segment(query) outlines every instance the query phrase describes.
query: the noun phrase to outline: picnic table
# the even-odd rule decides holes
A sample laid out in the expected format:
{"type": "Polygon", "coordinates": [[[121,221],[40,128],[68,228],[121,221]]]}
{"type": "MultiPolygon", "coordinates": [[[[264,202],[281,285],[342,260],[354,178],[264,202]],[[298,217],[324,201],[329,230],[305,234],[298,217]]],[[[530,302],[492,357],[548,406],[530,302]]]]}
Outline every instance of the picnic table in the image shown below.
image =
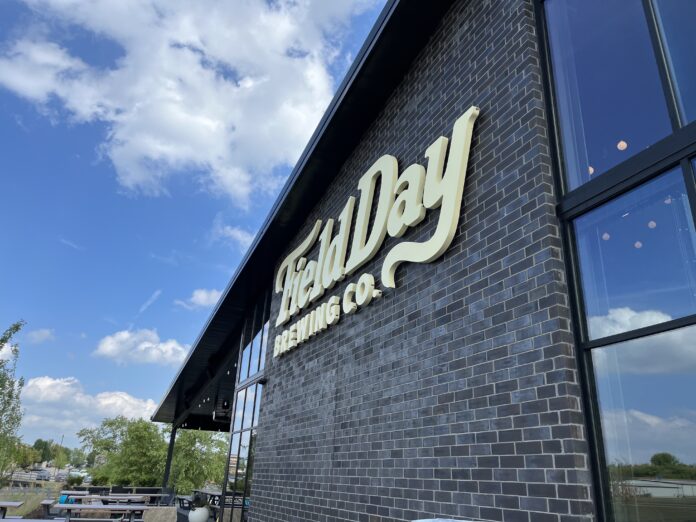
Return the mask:
{"type": "Polygon", "coordinates": [[[68,495],[68,499],[73,499],[79,503],[86,503],[85,501],[95,500],[100,501],[104,504],[129,502],[134,503],[143,503],[147,500],[147,495],[138,495],[116,494],[111,495],[68,495]]]}
{"type": "Polygon", "coordinates": [[[60,510],[65,510],[66,514],[65,522],[70,522],[73,512],[86,511],[102,511],[109,514],[114,513],[123,513],[128,515],[128,519],[132,522],[134,519],[136,514],[152,508],[152,506],[137,504],[123,504],[103,505],[81,504],[56,504],[55,507],[60,510]]]}
{"type": "Polygon", "coordinates": [[[6,517],[7,509],[10,508],[19,508],[25,503],[20,501],[19,502],[11,501],[0,501],[0,519],[4,519],[6,517]]]}

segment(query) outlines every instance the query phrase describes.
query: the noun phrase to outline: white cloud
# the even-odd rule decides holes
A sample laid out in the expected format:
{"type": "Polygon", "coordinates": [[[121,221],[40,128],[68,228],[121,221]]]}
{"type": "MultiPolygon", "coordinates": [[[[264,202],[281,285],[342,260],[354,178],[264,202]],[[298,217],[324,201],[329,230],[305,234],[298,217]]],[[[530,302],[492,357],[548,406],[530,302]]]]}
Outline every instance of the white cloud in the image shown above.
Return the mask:
{"type": "MultiPolygon", "coordinates": [[[[680,374],[696,372],[696,325],[669,331],[661,334],[644,337],[609,347],[593,350],[593,358],[595,369],[600,373],[619,372],[623,374],[680,374]]],[[[670,315],[657,311],[636,312],[629,308],[611,309],[607,316],[591,317],[590,322],[594,332],[599,332],[601,336],[610,335],[671,320],[670,315]]]]}
{"type": "Polygon", "coordinates": [[[13,355],[13,352],[12,345],[7,344],[0,346],[0,361],[6,361],[11,359],[13,355]]]}
{"type": "Polygon", "coordinates": [[[196,289],[188,299],[184,300],[175,300],[174,303],[187,309],[204,308],[209,308],[215,305],[223,293],[221,291],[214,289],[196,289]]]}
{"type": "Polygon", "coordinates": [[[690,464],[696,463],[696,450],[693,443],[694,436],[696,432],[696,413],[692,412],[666,417],[662,417],[634,409],[613,409],[602,412],[602,426],[604,434],[606,448],[612,462],[636,463],[647,463],[652,455],[659,452],[669,452],[678,457],[682,462],[690,464]]]}
{"type": "Polygon", "coordinates": [[[668,321],[672,319],[669,315],[657,310],[650,310],[637,312],[627,307],[609,309],[607,316],[594,316],[589,318],[589,328],[592,338],[599,338],[645,327],[668,321]]]}
{"type": "Polygon", "coordinates": [[[240,252],[245,253],[251,245],[255,237],[255,233],[250,232],[240,227],[231,225],[227,225],[222,222],[222,218],[219,214],[214,221],[211,236],[214,241],[219,241],[236,245],[240,252]]]}
{"type": "Polygon", "coordinates": [[[105,337],[100,341],[94,355],[115,360],[118,364],[126,364],[130,363],[143,364],[147,363],[178,366],[185,358],[190,346],[181,344],[173,339],[162,341],[155,330],[145,329],[138,330],[124,330],[105,337]]]}
{"type": "Polygon", "coordinates": [[[56,438],[63,434],[67,436],[67,444],[75,444],[74,433],[83,428],[96,426],[103,418],[121,415],[131,418],[149,418],[156,409],[156,403],[150,399],[140,399],[121,391],[106,391],[92,395],[85,392],[80,382],[75,377],[55,378],[46,376],[29,379],[22,393],[22,403],[25,410],[22,427],[26,440],[32,440],[36,437],[56,438]]]}
{"type": "Polygon", "coordinates": [[[53,329],[43,328],[27,332],[26,337],[27,342],[31,344],[40,344],[45,342],[55,340],[55,334],[53,329]]]}
{"type": "Polygon", "coordinates": [[[159,289],[155,291],[154,291],[152,295],[143,303],[139,309],[138,314],[139,315],[146,311],[160,296],[163,290],[159,289]]]}
{"type": "Polygon", "coordinates": [[[94,67],[48,37],[24,35],[19,39],[6,43],[6,51],[0,55],[0,85],[33,102],[46,112],[58,105],[75,122],[104,122],[109,129],[101,150],[114,165],[119,183],[125,188],[155,195],[166,192],[166,181],[171,175],[195,172],[204,187],[229,196],[240,206],[247,206],[253,191],[278,187],[272,169],[295,162],[331,98],[334,83],[328,67],[340,56],[337,41],[351,18],[383,0],[281,0],[270,2],[264,0],[236,1],[134,0],[85,2],[76,0],[23,0],[41,17],[76,25],[117,45],[124,54],[107,67],[94,67]]]}

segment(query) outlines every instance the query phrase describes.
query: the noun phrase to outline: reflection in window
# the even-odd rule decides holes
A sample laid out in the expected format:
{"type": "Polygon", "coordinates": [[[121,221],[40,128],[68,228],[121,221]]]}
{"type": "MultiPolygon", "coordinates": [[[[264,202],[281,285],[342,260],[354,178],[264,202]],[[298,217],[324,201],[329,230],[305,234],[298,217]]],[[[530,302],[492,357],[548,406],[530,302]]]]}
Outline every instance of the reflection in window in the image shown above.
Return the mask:
{"type": "Polygon", "coordinates": [[[264,369],[265,365],[266,350],[268,343],[268,337],[270,325],[270,321],[267,319],[263,327],[262,338],[261,352],[260,357],[259,368],[260,370],[264,369]]]}
{"type": "Polygon", "coordinates": [[[590,340],[595,339],[664,322],[696,313],[696,235],[681,170],[677,168],[578,218],[575,223],[580,272],[590,340]]]}
{"type": "Polygon", "coordinates": [[[696,393],[696,325],[615,345],[608,348],[599,348],[592,351],[600,410],[606,460],[608,467],[615,520],[619,522],[660,520],[674,522],[694,521],[696,514],[696,411],[693,404],[696,393]]]}
{"type": "Polygon", "coordinates": [[[693,26],[696,19],[696,3],[692,0],[653,0],[660,28],[660,31],[677,96],[682,119],[686,123],[696,120],[696,34],[693,26]]]}
{"type": "Polygon", "coordinates": [[[546,0],[545,4],[561,136],[569,188],[573,189],[601,174],[671,133],[671,125],[643,9],[640,0],[546,0]]]}

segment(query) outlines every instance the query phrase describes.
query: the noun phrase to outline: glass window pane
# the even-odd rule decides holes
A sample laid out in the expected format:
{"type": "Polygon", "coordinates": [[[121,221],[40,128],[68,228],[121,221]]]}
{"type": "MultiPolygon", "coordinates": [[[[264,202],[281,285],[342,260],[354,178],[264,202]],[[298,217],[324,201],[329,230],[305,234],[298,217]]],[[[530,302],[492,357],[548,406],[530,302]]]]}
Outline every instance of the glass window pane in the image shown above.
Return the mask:
{"type": "Polygon", "coordinates": [[[235,414],[234,418],[233,431],[236,431],[241,429],[245,403],[246,389],[239,391],[237,397],[235,408],[235,414]]]}
{"type": "Polygon", "coordinates": [[[252,344],[252,349],[251,354],[249,376],[253,376],[258,372],[259,368],[259,361],[261,349],[262,335],[262,326],[259,320],[258,331],[256,331],[252,344]]]}
{"type": "Polygon", "coordinates": [[[265,365],[266,352],[268,343],[268,337],[270,325],[270,321],[267,320],[263,327],[263,332],[262,345],[260,359],[260,364],[259,368],[260,370],[264,369],[265,365]]]}
{"type": "Polygon", "coordinates": [[[263,388],[263,384],[258,384],[257,387],[256,393],[255,410],[254,414],[253,427],[257,427],[259,418],[259,413],[261,402],[263,388]]]}
{"type": "Polygon", "coordinates": [[[642,5],[639,0],[546,0],[545,5],[562,144],[569,188],[573,189],[599,175],[671,133],[671,126],[666,103],[642,5]]]}
{"type": "Polygon", "coordinates": [[[250,497],[253,472],[254,454],[255,448],[256,434],[256,430],[252,430],[251,433],[249,454],[247,464],[246,484],[245,493],[246,501],[245,499],[244,508],[247,509],[250,505],[250,497]]]}
{"type": "Polygon", "coordinates": [[[235,483],[234,490],[236,493],[243,494],[246,488],[246,482],[247,462],[249,453],[250,437],[250,431],[244,431],[241,435],[241,441],[239,453],[239,458],[235,483]]]}
{"type": "MultiPolygon", "coordinates": [[[[231,440],[230,454],[229,469],[228,482],[232,481],[236,475],[239,449],[240,435],[239,433],[233,433],[231,440]]],[[[229,483],[226,487],[226,491],[230,491],[233,489],[229,483]]]]}
{"type": "Polygon", "coordinates": [[[249,377],[249,364],[250,358],[251,346],[249,343],[243,350],[241,360],[241,366],[240,370],[239,381],[241,382],[245,380],[249,377]]]}
{"type": "Polygon", "coordinates": [[[696,235],[681,170],[677,168],[578,218],[575,223],[580,273],[590,339],[595,339],[667,321],[696,313],[696,235]]]}
{"type": "Polygon", "coordinates": [[[246,429],[251,427],[253,418],[255,393],[255,386],[251,386],[246,389],[246,399],[244,411],[244,417],[242,429],[246,429]]]}
{"type": "Polygon", "coordinates": [[[616,522],[641,521],[661,521],[680,522],[693,521],[696,513],[696,413],[693,400],[696,395],[696,326],[689,327],[631,341],[592,351],[599,402],[606,459],[608,467],[615,518],[616,522]]]}
{"type": "Polygon", "coordinates": [[[687,123],[696,120],[696,33],[693,26],[696,19],[696,3],[692,0],[654,0],[655,9],[659,23],[663,44],[675,87],[683,121],[687,123]]]}

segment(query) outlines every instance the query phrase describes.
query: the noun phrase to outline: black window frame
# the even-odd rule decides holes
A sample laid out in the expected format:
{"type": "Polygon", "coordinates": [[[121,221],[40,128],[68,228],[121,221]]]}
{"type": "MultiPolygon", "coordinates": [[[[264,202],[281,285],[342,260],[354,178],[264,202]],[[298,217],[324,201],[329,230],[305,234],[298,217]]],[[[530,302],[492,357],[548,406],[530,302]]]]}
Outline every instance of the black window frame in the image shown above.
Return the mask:
{"type": "Polygon", "coordinates": [[[696,314],[598,339],[589,340],[573,221],[578,217],[612,200],[676,167],[681,167],[694,223],[696,224],[696,169],[692,163],[696,158],[696,121],[684,125],[681,118],[678,98],[672,82],[666,55],[660,40],[659,23],[651,0],[640,0],[644,11],[672,126],[672,134],[608,170],[601,175],[568,192],[556,99],[555,88],[544,4],[546,0],[533,0],[545,106],[547,117],[552,171],[557,195],[557,215],[560,221],[562,246],[566,267],[570,307],[573,319],[573,331],[586,424],[586,429],[591,462],[589,466],[593,477],[597,516],[600,521],[613,521],[610,483],[602,432],[600,412],[591,353],[594,349],[673,330],[696,324],[696,314]]]}
{"type": "MultiPolygon", "coordinates": [[[[237,370],[235,377],[235,389],[229,430],[230,434],[224,479],[222,487],[222,500],[220,504],[219,520],[224,520],[224,514],[227,509],[231,509],[231,517],[238,508],[234,504],[234,499],[239,496],[233,491],[228,491],[228,485],[231,477],[236,482],[239,466],[239,447],[236,451],[237,460],[235,464],[234,474],[230,473],[230,463],[232,456],[232,444],[235,434],[240,435],[240,444],[244,433],[249,432],[250,445],[249,449],[251,453],[252,437],[257,433],[258,419],[260,412],[258,402],[263,394],[258,392],[266,385],[265,362],[261,360],[268,354],[268,337],[270,330],[263,332],[266,322],[270,320],[270,307],[272,295],[270,291],[264,293],[255,303],[245,320],[240,337],[237,370]],[[266,349],[259,348],[259,369],[255,374],[249,375],[241,381],[243,353],[245,346],[250,345],[250,352],[247,371],[251,366],[252,344],[257,332],[261,331],[260,345],[266,344],[266,349]],[[255,388],[254,401],[251,409],[252,421],[249,427],[244,428],[244,417],[247,408],[242,404],[242,415],[239,429],[234,428],[240,393],[251,388],[255,388]],[[259,330],[254,327],[259,323],[259,330]],[[257,320],[261,315],[261,321],[257,320]]],[[[243,517],[247,497],[246,492],[249,488],[248,482],[248,456],[245,483],[245,490],[242,496],[241,512],[243,517]]],[[[243,398],[246,402],[246,392],[243,398]]]]}

